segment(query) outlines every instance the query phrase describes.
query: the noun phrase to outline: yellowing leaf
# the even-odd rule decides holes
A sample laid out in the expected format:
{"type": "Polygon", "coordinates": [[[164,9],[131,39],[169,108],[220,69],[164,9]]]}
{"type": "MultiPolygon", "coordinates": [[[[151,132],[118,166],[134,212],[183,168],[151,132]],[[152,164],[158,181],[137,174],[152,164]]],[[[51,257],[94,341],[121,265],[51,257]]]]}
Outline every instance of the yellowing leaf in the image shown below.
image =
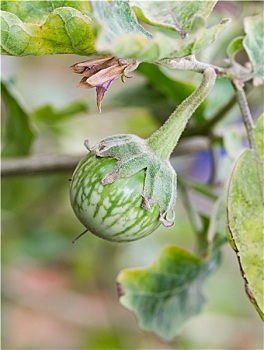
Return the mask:
{"type": "Polygon", "coordinates": [[[236,251],[241,270],[242,275],[245,281],[245,289],[251,301],[262,318],[264,319],[263,290],[263,278],[264,280],[263,265],[264,260],[263,253],[264,213],[264,208],[262,195],[263,187],[263,178],[260,184],[258,166],[263,174],[264,166],[264,141],[263,137],[264,133],[264,114],[259,119],[255,131],[255,137],[258,151],[260,164],[258,164],[252,150],[248,150],[241,155],[234,169],[229,186],[227,207],[228,225],[228,235],[232,248],[236,251]]]}
{"type": "Polygon", "coordinates": [[[89,16],[91,15],[91,9],[90,4],[88,0],[83,1],[55,0],[43,0],[39,1],[25,0],[9,0],[7,1],[1,1],[1,10],[14,14],[22,21],[26,23],[43,24],[50,13],[57,8],[62,7],[71,7],[89,16]]]}
{"type": "Polygon", "coordinates": [[[14,14],[9,12],[1,11],[1,53],[3,54],[16,56],[35,55],[37,56],[47,54],[67,53],[83,55],[88,55],[94,53],[94,36],[91,27],[92,22],[90,18],[82,13],[70,7],[62,7],[55,10],[49,14],[45,22],[41,25],[23,22],[14,14]]]}

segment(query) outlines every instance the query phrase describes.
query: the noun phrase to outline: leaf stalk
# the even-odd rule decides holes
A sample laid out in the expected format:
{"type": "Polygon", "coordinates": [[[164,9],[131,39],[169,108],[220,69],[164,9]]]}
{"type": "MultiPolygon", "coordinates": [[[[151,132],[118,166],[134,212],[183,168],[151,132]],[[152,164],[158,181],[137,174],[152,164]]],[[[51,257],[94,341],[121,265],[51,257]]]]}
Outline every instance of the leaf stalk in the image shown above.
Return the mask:
{"type": "Polygon", "coordinates": [[[250,111],[246,95],[244,89],[244,84],[242,81],[238,80],[233,80],[233,85],[236,92],[237,101],[242,115],[243,120],[247,133],[247,135],[250,147],[253,151],[254,156],[256,161],[260,189],[262,197],[262,201],[264,204],[264,192],[263,179],[263,175],[261,167],[261,161],[259,156],[256,142],[254,134],[255,125],[250,111]]]}

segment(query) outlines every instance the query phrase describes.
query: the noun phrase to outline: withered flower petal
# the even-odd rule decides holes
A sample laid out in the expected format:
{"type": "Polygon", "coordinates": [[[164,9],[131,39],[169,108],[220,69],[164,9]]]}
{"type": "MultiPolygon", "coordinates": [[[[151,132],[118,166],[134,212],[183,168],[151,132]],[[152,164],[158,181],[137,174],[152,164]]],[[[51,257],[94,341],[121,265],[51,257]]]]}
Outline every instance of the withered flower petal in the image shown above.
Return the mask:
{"type": "Polygon", "coordinates": [[[129,59],[119,59],[113,56],[107,56],[107,57],[91,59],[83,62],[78,63],[70,67],[71,70],[76,73],[82,75],[83,78],[77,86],[77,87],[90,89],[91,88],[96,87],[97,99],[97,105],[100,112],[101,112],[101,103],[103,99],[105,93],[112,82],[120,77],[123,78],[126,74],[126,73],[136,69],[139,63],[137,60],[129,59]]]}
{"type": "Polygon", "coordinates": [[[109,81],[108,81],[105,83],[101,85],[99,85],[96,87],[97,101],[97,106],[99,111],[101,112],[101,103],[103,99],[105,93],[110,85],[114,79],[109,81]]]}
{"type": "Polygon", "coordinates": [[[116,58],[112,56],[107,56],[109,57],[92,59],[82,62],[78,63],[70,67],[71,68],[69,69],[78,74],[89,77],[104,68],[109,67],[115,63],[116,58]]]}
{"type": "Polygon", "coordinates": [[[80,82],[76,85],[76,87],[81,88],[85,88],[89,89],[95,87],[87,83],[87,78],[85,77],[83,77],[80,82]]]}

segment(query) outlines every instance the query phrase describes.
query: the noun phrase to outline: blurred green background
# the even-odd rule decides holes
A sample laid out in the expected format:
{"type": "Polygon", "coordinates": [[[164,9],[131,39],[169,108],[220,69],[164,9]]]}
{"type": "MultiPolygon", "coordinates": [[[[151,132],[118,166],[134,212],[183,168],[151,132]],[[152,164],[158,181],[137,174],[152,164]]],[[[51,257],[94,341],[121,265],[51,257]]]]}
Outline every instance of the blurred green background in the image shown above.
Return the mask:
{"type": "MultiPolygon", "coordinates": [[[[72,170],[53,174],[3,177],[2,185],[2,349],[258,349],[262,348],[263,329],[260,319],[246,296],[236,257],[227,243],[224,247],[221,267],[209,279],[206,285],[207,303],[202,313],[187,323],[181,335],[169,344],[152,333],[140,331],[133,315],[119,304],[116,290],[115,279],[121,268],[145,266],[154,261],[166,245],[172,243],[193,250],[195,241],[194,232],[182,201],[180,192],[176,206],[176,225],[170,229],[160,228],[153,234],[139,241],[123,244],[108,243],[88,233],[74,245],[70,241],[84,229],[74,215],[69,202],[69,180],[72,170]]],[[[30,152],[37,156],[58,154],[85,155],[84,139],[89,138],[91,146],[107,135],[122,133],[134,133],[142,137],[148,137],[170,113],[179,102],[172,92],[162,88],[163,80],[155,81],[156,67],[142,65],[124,85],[121,81],[114,81],[103,102],[101,115],[96,111],[95,90],[75,89],[79,77],[68,70],[69,66],[86,58],[70,55],[19,58],[3,56],[1,66],[3,79],[11,84],[21,104],[30,115],[30,125],[36,136],[30,152]],[[44,106],[50,106],[58,113],[51,117],[51,112],[47,109],[34,113],[44,106]],[[69,107],[77,113],[65,113],[69,107]]],[[[212,18],[232,17],[232,23],[220,39],[198,57],[202,61],[222,65],[225,57],[225,48],[232,38],[243,33],[242,20],[245,14],[253,14],[262,6],[255,2],[219,2],[212,18]]],[[[173,159],[173,164],[180,176],[192,178],[204,182],[210,178],[210,161],[205,140],[198,138],[184,140],[180,145],[182,153],[173,159]],[[186,150],[190,144],[201,144],[201,152],[195,153],[186,150]]],[[[208,100],[208,104],[205,111],[195,117],[198,124],[200,115],[207,119],[231,97],[232,89],[228,81],[218,81],[208,100]]],[[[221,195],[231,169],[232,161],[226,154],[219,159],[218,176],[215,182],[221,195]]],[[[180,90],[183,82],[196,85],[200,80],[200,76],[192,73],[172,72],[162,69],[163,75],[176,83],[180,90]]],[[[202,196],[192,194],[193,205],[210,218],[213,208],[213,202],[202,196]]],[[[259,115],[263,90],[258,87],[248,99],[254,116],[259,115]]],[[[8,106],[4,104],[2,112],[3,149],[15,140],[6,138],[17,136],[6,132],[8,106]]],[[[219,132],[240,118],[238,108],[233,108],[224,122],[217,126],[219,132]]]]}

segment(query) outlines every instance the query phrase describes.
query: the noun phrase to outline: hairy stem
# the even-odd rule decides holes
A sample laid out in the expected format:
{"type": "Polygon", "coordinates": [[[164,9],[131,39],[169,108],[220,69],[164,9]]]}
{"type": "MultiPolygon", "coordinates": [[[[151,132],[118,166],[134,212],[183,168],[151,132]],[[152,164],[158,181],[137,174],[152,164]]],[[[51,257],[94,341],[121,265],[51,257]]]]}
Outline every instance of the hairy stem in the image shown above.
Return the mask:
{"type": "Polygon", "coordinates": [[[254,129],[255,127],[251,114],[248,104],[245,92],[243,88],[244,87],[244,83],[238,80],[234,80],[233,85],[236,91],[237,100],[242,116],[247,133],[249,143],[250,147],[253,151],[257,166],[258,175],[259,179],[259,183],[262,196],[262,200],[264,204],[264,188],[262,184],[263,184],[263,175],[261,167],[261,163],[258,151],[254,134],[254,129]]]}
{"type": "Polygon", "coordinates": [[[223,68],[206,63],[200,62],[196,60],[195,56],[189,56],[184,58],[168,59],[164,59],[160,61],[155,62],[155,63],[166,67],[170,69],[184,70],[197,72],[200,73],[204,73],[205,69],[210,68],[214,69],[215,73],[222,78],[231,80],[236,78],[236,77],[232,72],[227,69],[223,69],[223,68]]]}
{"type": "Polygon", "coordinates": [[[189,119],[195,111],[208,95],[214,85],[216,79],[216,75],[214,69],[210,68],[206,68],[204,72],[202,82],[200,86],[187,98],[180,104],[161,128],[156,131],[147,141],[149,146],[154,152],[157,156],[163,159],[168,159],[173,150],[177,144],[180,137],[187,124],[189,119]]]}

